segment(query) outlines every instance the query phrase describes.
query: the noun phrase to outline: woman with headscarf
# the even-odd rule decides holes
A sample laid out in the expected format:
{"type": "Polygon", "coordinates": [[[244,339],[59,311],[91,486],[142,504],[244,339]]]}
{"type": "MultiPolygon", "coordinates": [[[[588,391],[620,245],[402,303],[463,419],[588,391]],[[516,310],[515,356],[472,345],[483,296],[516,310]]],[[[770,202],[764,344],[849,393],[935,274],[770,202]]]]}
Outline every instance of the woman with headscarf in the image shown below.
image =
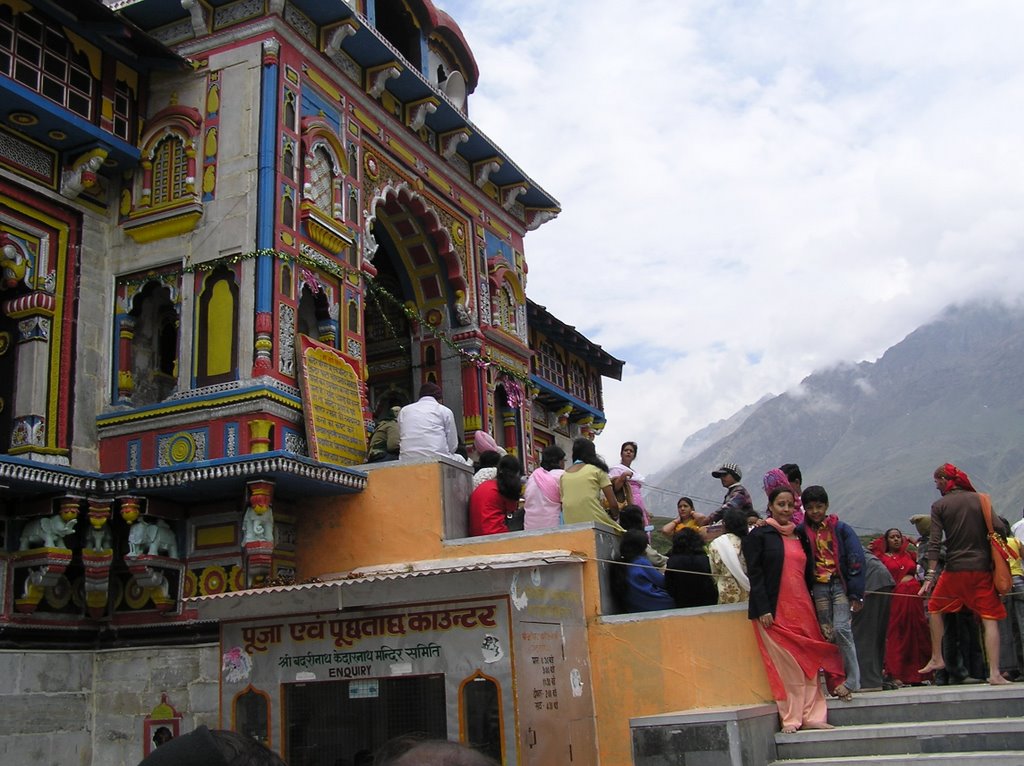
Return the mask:
{"type": "Polygon", "coordinates": [[[917,557],[908,548],[911,541],[898,529],[891,528],[871,543],[870,550],[881,561],[895,581],[887,630],[884,674],[891,682],[900,685],[920,683],[931,676],[931,672],[923,676],[918,670],[929,660],[931,649],[928,625],[918,593],[920,585],[917,579],[917,557]]]}
{"type": "Polygon", "coordinates": [[[564,470],[565,451],[557,445],[546,446],[542,453],[540,466],[531,473],[524,490],[524,506],[525,510],[524,529],[528,530],[555,527],[561,523],[562,509],[559,482],[564,470]]]}
{"type": "Polygon", "coordinates": [[[813,579],[813,559],[807,537],[793,522],[794,496],[790,488],[776,487],[769,495],[770,515],[764,526],[755,527],[743,538],[742,549],[751,586],[748,615],[752,622],[772,692],[778,708],[783,733],[792,733],[800,729],[818,729],[833,728],[827,721],[827,706],[818,682],[818,671],[823,668],[827,686],[833,695],[845,700],[851,696],[846,686],[839,648],[823,639],[810,594],[810,585],[813,579]]]}
{"type": "MultiPolygon", "coordinates": [[[[785,473],[779,468],[773,468],[764,474],[762,482],[764,491],[767,498],[776,488],[782,488],[792,491],[795,498],[796,495],[785,473]]],[[[800,521],[796,520],[796,515],[794,510],[794,523],[799,525],[800,521]]],[[[770,506],[766,511],[766,516],[770,516],[770,506]]]]}

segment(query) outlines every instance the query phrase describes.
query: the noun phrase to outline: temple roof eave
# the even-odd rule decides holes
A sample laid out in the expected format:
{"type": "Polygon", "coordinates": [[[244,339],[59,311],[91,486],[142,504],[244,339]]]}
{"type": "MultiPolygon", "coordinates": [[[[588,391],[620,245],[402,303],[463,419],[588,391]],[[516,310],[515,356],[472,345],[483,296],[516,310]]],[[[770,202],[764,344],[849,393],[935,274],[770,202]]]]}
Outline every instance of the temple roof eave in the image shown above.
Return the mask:
{"type": "MultiPolygon", "coordinates": [[[[440,136],[461,133],[466,138],[453,149],[472,166],[477,163],[496,158],[498,167],[489,174],[488,180],[501,189],[512,189],[522,185],[526,190],[516,195],[516,202],[525,209],[525,222],[531,229],[556,216],[561,210],[560,203],[535,182],[464,114],[440,87],[432,83],[397,51],[366,19],[345,2],[324,3],[320,0],[290,0],[294,6],[322,29],[348,22],[352,32],[339,41],[340,49],[364,69],[380,68],[395,63],[398,75],[385,81],[383,87],[405,105],[430,99],[437,109],[425,116],[425,126],[440,136]]],[[[190,16],[178,0],[169,0],[141,2],[137,0],[112,0],[111,7],[144,30],[152,30],[187,20],[190,16]]],[[[209,0],[209,5],[215,9],[235,0],[209,0]]]]}
{"type": "Polygon", "coordinates": [[[243,496],[246,483],[255,479],[267,479],[275,482],[275,496],[281,499],[334,496],[359,492],[366,488],[367,474],[354,468],[330,465],[282,451],[276,451],[177,465],[153,470],[104,474],[84,471],[7,455],[0,455],[0,483],[4,494],[16,498],[37,498],[61,494],[102,495],[133,495],[162,498],[175,502],[206,502],[243,496]]]}
{"type": "Polygon", "coordinates": [[[543,306],[527,299],[528,322],[531,328],[542,333],[547,337],[583,359],[600,372],[602,376],[621,381],[623,367],[625,362],[614,357],[597,344],[593,343],[574,327],[559,320],[543,306]]]}

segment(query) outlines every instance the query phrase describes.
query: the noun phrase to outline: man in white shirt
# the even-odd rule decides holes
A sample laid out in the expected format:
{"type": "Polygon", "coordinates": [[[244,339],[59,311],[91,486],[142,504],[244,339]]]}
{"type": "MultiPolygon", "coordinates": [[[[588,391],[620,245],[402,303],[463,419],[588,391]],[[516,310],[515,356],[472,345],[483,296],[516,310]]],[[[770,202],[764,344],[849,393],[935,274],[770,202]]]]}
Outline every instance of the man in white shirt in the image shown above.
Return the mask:
{"type": "Polygon", "coordinates": [[[398,422],[400,438],[400,461],[405,462],[440,456],[460,458],[454,454],[460,442],[454,416],[451,410],[442,404],[443,396],[441,388],[435,384],[427,382],[422,385],[416,402],[402,408],[398,416],[398,422]]]}

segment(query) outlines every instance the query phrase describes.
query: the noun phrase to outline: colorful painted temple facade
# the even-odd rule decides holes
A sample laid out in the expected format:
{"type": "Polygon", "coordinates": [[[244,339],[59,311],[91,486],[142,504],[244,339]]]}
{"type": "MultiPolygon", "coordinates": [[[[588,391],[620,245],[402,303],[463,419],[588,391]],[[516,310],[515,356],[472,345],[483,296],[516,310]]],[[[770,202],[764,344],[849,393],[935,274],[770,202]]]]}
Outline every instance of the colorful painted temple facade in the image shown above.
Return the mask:
{"type": "Polygon", "coordinates": [[[620,377],[622,364],[574,331],[556,337],[535,316],[557,320],[526,299],[525,234],[558,214],[559,205],[467,118],[478,75],[473,55],[455,22],[428,2],[370,0],[358,3],[278,0],[239,2],[5,0],[0,3],[0,84],[6,97],[0,132],[0,269],[0,481],[4,482],[5,593],[0,619],[27,631],[36,621],[142,625],[180,613],[180,598],[239,589],[295,573],[294,499],[361,493],[367,433],[384,408],[410,402],[423,382],[440,383],[468,441],[482,428],[531,468],[546,443],[599,432],[603,422],[600,376],[620,377]],[[270,541],[252,530],[269,510],[279,533],[270,541]]]}
{"type": "MultiPolygon", "coordinates": [[[[424,0],[0,0],[0,531],[0,671],[23,680],[1,695],[13,716],[0,736],[0,760],[18,762],[46,736],[54,762],[136,763],[161,727],[176,735],[199,723],[247,731],[299,764],[334,764],[413,728],[469,742],[506,763],[620,763],[629,730],[599,727],[597,721],[646,704],[614,690],[616,628],[603,580],[616,536],[597,524],[486,540],[466,537],[471,470],[458,463],[363,465],[367,434],[383,409],[412,401],[421,383],[440,384],[468,443],[482,429],[533,469],[544,446],[597,435],[605,423],[601,378],[620,378],[623,364],[527,296],[526,234],[559,214],[559,205],[468,118],[480,73],[456,21],[424,0]],[[59,665],[64,721],[40,732],[35,703],[59,665]]],[[[718,700],[695,681],[686,693],[718,700]]],[[[758,683],[733,695],[763,695],[758,683]]]]}

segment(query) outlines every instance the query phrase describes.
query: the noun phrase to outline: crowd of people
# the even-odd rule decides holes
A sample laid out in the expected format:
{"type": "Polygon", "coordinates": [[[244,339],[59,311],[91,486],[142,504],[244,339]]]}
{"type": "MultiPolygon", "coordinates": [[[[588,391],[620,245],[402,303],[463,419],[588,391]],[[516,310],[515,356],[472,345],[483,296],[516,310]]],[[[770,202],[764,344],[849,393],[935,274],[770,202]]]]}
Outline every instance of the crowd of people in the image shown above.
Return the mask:
{"type": "MultiPolygon", "coordinates": [[[[525,484],[525,529],[539,529],[584,521],[597,522],[621,534],[610,586],[621,611],[638,612],[746,602],[771,689],[778,705],[783,732],[829,727],[822,685],[832,696],[849,701],[854,693],[914,684],[980,682],[1003,684],[1021,677],[1024,629],[1024,572],[1020,559],[1020,543],[1005,520],[995,519],[996,532],[1008,537],[1015,591],[1004,600],[994,590],[988,535],[980,508],[982,499],[963,472],[947,463],[934,472],[940,496],[928,514],[911,517],[917,536],[892,528],[864,545],[856,531],[830,510],[828,491],[818,484],[805,487],[799,466],[789,463],[767,471],[762,480],[767,505],[760,511],[742,482],[743,472],[736,463],[722,463],[710,473],[726,490],[721,504],[706,515],[696,512],[692,498],[679,497],[676,517],[657,527],[671,543],[663,553],[652,546],[653,519],[642,502],[643,478],[632,467],[639,448],[633,441],[622,444],[619,464],[610,470],[588,439],[575,439],[569,467],[561,447],[550,446],[525,484]]],[[[1024,537],[1024,520],[1014,530],[1024,537]]]]}
{"type": "MultiPolygon", "coordinates": [[[[785,732],[828,726],[820,678],[831,695],[848,701],[854,693],[916,684],[982,681],[997,685],[1024,677],[1024,572],[1020,557],[1024,519],[1013,526],[992,514],[993,531],[1006,540],[1014,591],[1003,598],[995,590],[985,508],[988,502],[959,468],[946,462],[933,473],[940,496],[929,513],[910,517],[918,535],[905,534],[895,526],[864,545],[854,529],[830,511],[828,492],[820,484],[804,487],[800,466],[788,462],[767,471],[761,479],[767,506],[757,510],[738,464],[725,461],[710,472],[726,492],[721,503],[706,514],[698,513],[691,498],[679,497],[676,517],[657,527],[670,545],[661,552],[652,545],[653,519],[644,502],[644,476],[633,467],[640,448],[635,441],[621,444],[619,462],[610,468],[588,438],[575,438],[568,461],[562,446],[550,445],[542,451],[540,465],[525,478],[519,458],[506,454],[485,433],[477,432],[474,486],[468,508],[470,536],[539,529],[596,521],[621,537],[610,586],[622,612],[637,612],[745,602],[785,732]]],[[[397,412],[401,460],[426,453],[458,456],[458,436],[436,386],[425,384],[419,400],[397,412]]]]}

